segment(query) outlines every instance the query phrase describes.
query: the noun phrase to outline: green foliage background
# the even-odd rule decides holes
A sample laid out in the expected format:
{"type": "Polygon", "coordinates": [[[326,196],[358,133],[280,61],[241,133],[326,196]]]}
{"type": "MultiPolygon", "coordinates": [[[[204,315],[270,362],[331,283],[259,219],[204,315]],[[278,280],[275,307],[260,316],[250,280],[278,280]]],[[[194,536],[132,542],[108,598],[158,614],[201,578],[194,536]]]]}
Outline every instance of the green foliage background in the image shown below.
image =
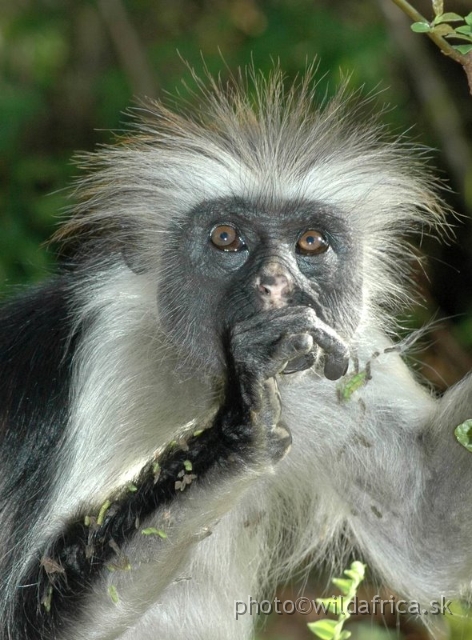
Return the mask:
{"type": "MultiPolygon", "coordinates": [[[[43,278],[53,256],[40,247],[53,230],[67,201],[63,188],[76,171],[69,160],[75,150],[92,149],[95,144],[110,141],[109,129],[118,129],[128,119],[122,114],[136,96],[145,95],[164,97],[167,91],[175,94],[190,75],[181,58],[200,70],[205,64],[211,73],[222,73],[253,60],[257,67],[267,71],[278,58],[289,77],[295,75],[318,55],[321,76],[328,71],[331,88],[339,77],[339,69],[352,73],[352,86],[363,84],[370,90],[391,76],[392,51],[381,16],[369,2],[345,3],[341,14],[332,3],[317,3],[310,0],[276,0],[257,2],[250,0],[206,1],[196,0],[139,0],[122,3],[87,0],[41,0],[12,3],[0,10],[0,287],[43,278]],[[127,53],[133,44],[136,48],[135,59],[126,61],[127,53]],[[124,36],[120,32],[123,9],[125,13],[124,36]]],[[[400,84],[382,96],[398,104],[407,101],[400,84]]],[[[389,116],[400,123],[409,123],[408,115],[397,111],[389,116]]]]}

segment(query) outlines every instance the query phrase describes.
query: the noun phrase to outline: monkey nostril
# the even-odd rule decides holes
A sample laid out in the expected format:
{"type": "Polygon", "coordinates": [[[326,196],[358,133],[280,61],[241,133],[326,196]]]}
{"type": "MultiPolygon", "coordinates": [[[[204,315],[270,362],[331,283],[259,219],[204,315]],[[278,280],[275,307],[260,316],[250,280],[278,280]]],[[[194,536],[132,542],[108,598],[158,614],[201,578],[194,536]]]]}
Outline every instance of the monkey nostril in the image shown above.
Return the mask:
{"type": "Polygon", "coordinates": [[[269,296],[274,299],[279,298],[284,298],[290,294],[292,290],[291,284],[288,278],[284,275],[276,275],[274,276],[270,275],[260,279],[256,284],[259,293],[265,297],[269,296]]]}
{"type": "Polygon", "coordinates": [[[258,287],[259,292],[262,294],[267,296],[271,294],[271,288],[267,286],[260,284],[258,287]]]}

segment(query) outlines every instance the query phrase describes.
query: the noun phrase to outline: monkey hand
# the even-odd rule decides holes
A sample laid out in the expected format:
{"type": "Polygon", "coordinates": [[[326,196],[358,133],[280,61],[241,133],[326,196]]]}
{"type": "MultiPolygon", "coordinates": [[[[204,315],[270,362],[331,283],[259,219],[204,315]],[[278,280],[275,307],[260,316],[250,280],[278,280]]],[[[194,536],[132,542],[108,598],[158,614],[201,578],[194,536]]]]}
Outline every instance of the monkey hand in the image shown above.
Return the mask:
{"type": "Polygon", "coordinates": [[[345,375],[349,362],[349,349],[344,340],[330,327],[320,319],[312,308],[304,306],[296,307],[285,307],[258,314],[236,325],[232,333],[232,356],[243,369],[250,369],[264,378],[272,377],[279,373],[286,373],[310,367],[314,362],[313,352],[315,344],[325,352],[324,373],[327,379],[336,380],[345,375]],[[296,368],[291,365],[298,360],[303,360],[305,364],[296,368]]]}
{"type": "Polygon", "coordinates": [[[277,384],[276,375],[284,371],[288,363],[304,361],[310,363],[315,343],[324,350],[326,355],[324,370],[327,379],[337,379],[345,373],[349,358],[348,348],[335,331],[322,322],[311,307],[289,307],[260,313],[235,325],[231,331],[227,343],[227,361],[228,375],[226,389],[226,399],[219,412],[221,433],[233,443],[236,439],[241,444],[251,444],[260,452],[264,451],[267,457],[274,462],[282,458],[288,450],[291,440],[290,432],[281,421],[281,404],[277,384]]]}
{"type": "Polygon", "coordinates": [[[308,315],[311,326],[309,332],[313,340],[315,347],[307,354],[290,359],[287,363],[282,372],[284,374],[290,374],[305,370],[312,367],[317,360],[316,353],[316,346],[324,352],[324,374],[327,379],[332,380],[336,380],[343,376],[346,372],[349,364],[349,348],[343,339],[337,334],[335,330],[322,321],[311,308],[303,307],[298,308],[308,315]]]}

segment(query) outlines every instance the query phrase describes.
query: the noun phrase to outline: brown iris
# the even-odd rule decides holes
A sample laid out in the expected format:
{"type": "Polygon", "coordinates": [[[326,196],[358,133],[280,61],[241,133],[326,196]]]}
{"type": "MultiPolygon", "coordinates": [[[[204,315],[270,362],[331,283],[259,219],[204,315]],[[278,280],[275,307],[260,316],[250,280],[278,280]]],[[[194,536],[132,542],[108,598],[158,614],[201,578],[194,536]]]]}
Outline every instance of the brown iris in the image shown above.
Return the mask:
{"type": "Polygon", "coordinates": [[[297,243],[297,252],[304,255],[317,255],[325,252],[329,249],[329,244],[324,235],[319,230],[308,230],[300,237],[297,243]]]}
{"type": "Polygon", "coordinates": [[[244,246],[236,230],[232,225],[217,225],[212,229],[210,237],[212,244],[217,248],[223,251],[238,251],[244,246]]]}

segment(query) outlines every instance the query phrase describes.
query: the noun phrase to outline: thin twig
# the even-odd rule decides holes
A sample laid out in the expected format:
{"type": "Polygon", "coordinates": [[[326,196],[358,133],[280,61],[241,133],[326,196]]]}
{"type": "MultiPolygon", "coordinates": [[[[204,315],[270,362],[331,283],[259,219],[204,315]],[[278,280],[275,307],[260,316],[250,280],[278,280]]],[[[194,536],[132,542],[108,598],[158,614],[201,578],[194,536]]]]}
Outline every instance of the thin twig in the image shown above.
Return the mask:
{"type": "Polygon", "coordinates": [[[395,46],[403,57],[406,70],[412,79],[413,85],[427,115],[440,142],[440,146],[443,150],[457,189],[462,192],[466,191],[466,186],[469,174],[472,170],[472,155],[467,142],[467,137],[458,107],[439,71],[426,50],[427,41],[420,38],[408,28],[408,17],[395,9],[390,0],[379,0],[380,7],[383,12],[388,24],[390,33],[395,42],[395,46]]]}
{"type": "MultiPolygon", "coordinates": [[[[452,47],[445,38],[432,31],[426,34],[440,49],[443,53],[462,65],[466,74],[469,86],[470,92],[472,95],[472,51],[466,54],[462,54],[452,47]]],[[[414,21],[417,22],[429,23],[429,21],[406,0],[392,0],[400,9],[414,21]]]]}

